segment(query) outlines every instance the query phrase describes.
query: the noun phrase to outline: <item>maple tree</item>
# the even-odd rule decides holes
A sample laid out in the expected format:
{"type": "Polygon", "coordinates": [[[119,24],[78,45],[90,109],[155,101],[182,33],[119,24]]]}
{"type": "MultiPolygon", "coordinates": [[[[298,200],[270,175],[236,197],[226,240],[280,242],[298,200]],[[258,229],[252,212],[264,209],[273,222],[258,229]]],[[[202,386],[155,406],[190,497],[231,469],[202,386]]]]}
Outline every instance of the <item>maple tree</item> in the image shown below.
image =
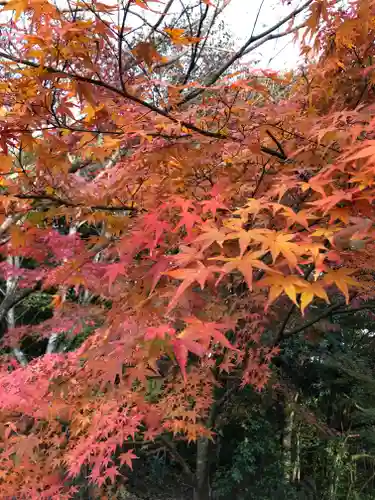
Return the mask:
{"type": "Polygon", "coordinates": [[[181,28],[169,23],[168,13],[175,2],[164,3],[154,24],[147,21],[147,11],[159,11],[161,2],[138,0],[115,4],[81,0],[60,5],[44,0],[8,0],[2,7],[0,103],[1,272],[7,286],[0,308],[0,319],[8,318],[8,328],[3,337],[0,383],[0,490],[2,497],[71,498],[77,489],[73,480],[84,473],[101,493],[136,460],[135,443],[159,439],[180,464],[194,487],[197,500],[207,499],[207,454],[210,441],[215,439],[216,416],[224,402],[248,383],[261,391],[270,381],[272,359],[278,354],[281,341],[335,312],[370,306],[374,293],[373,202],[374,198],[373,75],[375,1],[357,0],[344,9],[333,0],[310,0],[293,9],[278,23],[251,37],[203,79],[197,65],[213,25],[227,2],[201,0],[198,22],[181,28]],[[302,52],[311,62],[300,73],[281,75],[265,70],[230,71],[243,57],[267,41],[293,33],[302,34],[302,52]],[[36,325],[16,324],[10,312],[26,298],[41,291],[50,294],[53,317],[36,325]],[[174,437],[197,442],[197,470],[193,472],[174,447],[174,437]],[[20,346],[27,336],[49,339],[46,353],[27,362],[20,346]],[[57,337],[62,331],[72,340],[84,331],[90,331],[76,348],[57,350],[57,337]],[[267,80],[287,89],[285,98],[274,101],[267,80]],[[142,36],[134,35],[134,12],[142,18],[142,36]],[[184,63],[170,78],[171,65],[178,64],[182,50],[184,63]],[[315,305],[326,304],[319,316],[314,316],[315,305]],[[168,360],[168,370],[161,370],[162,359],[168,360]]]}

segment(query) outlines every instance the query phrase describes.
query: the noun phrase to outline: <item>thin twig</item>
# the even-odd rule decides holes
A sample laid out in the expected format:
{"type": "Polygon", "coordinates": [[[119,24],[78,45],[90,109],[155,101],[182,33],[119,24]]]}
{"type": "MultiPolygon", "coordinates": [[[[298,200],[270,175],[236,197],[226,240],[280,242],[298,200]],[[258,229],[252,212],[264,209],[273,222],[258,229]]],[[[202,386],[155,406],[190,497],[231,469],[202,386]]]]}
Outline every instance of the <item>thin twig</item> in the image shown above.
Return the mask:
{"type": "MultiPolygon", "coordinates": [[[[296,9],[270,28],[255,36],[251,36],[239,50],[231,57],[209,78],[205,84],[206,87],[213,85],[225,72],[228,69],[239,59],[243,56],[269,40],[282,37],[291,33],[297,29],[293,28],[282,33],[274,34],[277,29],[306,9],[311,4],[313,0],[309,0],[300,7],[296,9]],[[254,43],[259,41],[259,44],[254,43]]],[[[205,89],[198,89],[186,95],[177,105],[181,105],[193,99],[203,93],[205,89]]]]}

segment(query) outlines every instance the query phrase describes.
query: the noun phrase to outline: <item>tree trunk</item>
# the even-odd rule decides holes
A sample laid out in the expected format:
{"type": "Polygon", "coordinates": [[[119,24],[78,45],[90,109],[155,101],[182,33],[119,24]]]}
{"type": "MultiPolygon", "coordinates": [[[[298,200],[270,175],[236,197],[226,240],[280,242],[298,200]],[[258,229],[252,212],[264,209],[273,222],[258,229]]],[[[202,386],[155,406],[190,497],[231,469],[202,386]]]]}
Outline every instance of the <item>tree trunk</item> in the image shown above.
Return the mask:
{"type": "Polygon", "coordinates": [[[194,491],[194,500],[209,500],[211,497],[210,485],[209,480],[209,461],[210,441],[206,438],[200,438],[197,442],[197,448],[196,471],[196,485],[194,491]]]}
{"type": "MultiPolygon", "coordinates": [[[[6,281],[6,295],[12,295],[15,291],[17,287],[18,278],[9,277],[6,281]]],[[[7,325],[8,329],[14,328],[16,326],[15,313],[15,308],[13,307],[7,311],[6,316],[7,325]]],[[[26,357],[19,347],[13,347],[13,353],[18,362],[23,366],[27,366],[27,361],[26,357]]],[[[8,264],[16,268],[20,267],[20,262],[19,257],[8,256],[7,259],[8,264]]]]}
{"type": "Polygon", "coordinates": [[[292,458],[293,462],[292,481],[294,483],[299,483],[301,479],[301,474],[300,451],[300,426],[295,424],[295,431],[293,437],[293,449],[292,458]]]}
{"type": "Polygon", "coordinates": [[[335,444],[335,450],[334,454],[333,463],[331,466],[330,475],[330,479],[328,496],[329,500],[336,500],[337,496],[338,489],[342,473],[343,467],[343,457],[345,452],[346,442],[344,441],[341,443],[335,444]]]}
{"type": "Polygon", "coordinates": [[[293,465],[295,460],[296,455],[295,451],[293,447],[295,440],[293,439],[295,431],[294,427],[295,425],[295,404],[298,399],[298,392],[293,396],[287,396],[284,405],[284,424],[282,444],[283,450],[283,454],[284,476],[288,482],[293,482],[293,465]]]}

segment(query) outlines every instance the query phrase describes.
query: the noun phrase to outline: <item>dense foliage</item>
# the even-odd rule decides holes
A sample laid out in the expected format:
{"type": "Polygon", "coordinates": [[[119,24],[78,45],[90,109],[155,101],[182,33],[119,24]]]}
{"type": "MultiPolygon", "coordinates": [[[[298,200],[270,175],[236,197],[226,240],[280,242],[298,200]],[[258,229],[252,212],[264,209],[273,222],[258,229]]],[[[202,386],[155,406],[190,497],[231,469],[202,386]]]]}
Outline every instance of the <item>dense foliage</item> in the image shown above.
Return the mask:
{"type": "Polygon", "coordinates": [[[9,0],[3,3],[0,42],[0,175],[2,300],[0,307],[2,338],[0,373],[0,494],[2,498],[59,498],[116,496],[138,458],[156,443],[166,450],[198,500],[207,500],[212,493],[247,498],[279,498],[302,494],[330,498],[366,498],[373,484],[372,395],[373,379],[371,311],[374,307],[374,58],[375,1],[318,0],[279,5],[287,14],[276,24],[258,32],[254,25],[245,44],[235,52],[229,38],[220,41],[220,16],[228,1],[200,0],[197,4],[169,2],[133,0],[113,4],[96,1],[9,0]],[[294,73],[282,74],[241,66],[242,59],[264,43],[293,33],[300,37],[306,65],[294,73]],[[336,438],[324,441],[319,433],[336,438]]]}

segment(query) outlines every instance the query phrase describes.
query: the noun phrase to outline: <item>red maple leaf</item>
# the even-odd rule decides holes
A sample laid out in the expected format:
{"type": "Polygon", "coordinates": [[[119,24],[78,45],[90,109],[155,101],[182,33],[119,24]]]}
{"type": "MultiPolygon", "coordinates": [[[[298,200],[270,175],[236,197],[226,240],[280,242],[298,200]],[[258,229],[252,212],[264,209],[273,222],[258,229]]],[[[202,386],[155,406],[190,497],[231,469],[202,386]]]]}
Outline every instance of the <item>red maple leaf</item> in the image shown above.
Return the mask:
{"type": "Polygon", "coordinates": [[[120,474],[116,466],[112,466],[104,470],[103,474],[105,478],[107,478],[112,482],[110,483],[115,483],[115,478],[120,475],[120,474]]]}
{"type": "Polygon", "coordinates": [[[227,206],[222,203],[219,199],[215,198],[211,198],[211,199],[200,202],[204,212],[211,212],[212,216],[215,217],[218,209],[225,210],[229,210],[227,206]]]}
{"type": "Polygon", "coordinates": [[[116,262],[118,263],[114,263],[106,265],[106,270],[104,274],[104,278],[108,278],[108,284],[110,290],[113,284],[116,280],[119,275],[125,275],[126,273],[126,268],[124,262],[116,262]]]}

